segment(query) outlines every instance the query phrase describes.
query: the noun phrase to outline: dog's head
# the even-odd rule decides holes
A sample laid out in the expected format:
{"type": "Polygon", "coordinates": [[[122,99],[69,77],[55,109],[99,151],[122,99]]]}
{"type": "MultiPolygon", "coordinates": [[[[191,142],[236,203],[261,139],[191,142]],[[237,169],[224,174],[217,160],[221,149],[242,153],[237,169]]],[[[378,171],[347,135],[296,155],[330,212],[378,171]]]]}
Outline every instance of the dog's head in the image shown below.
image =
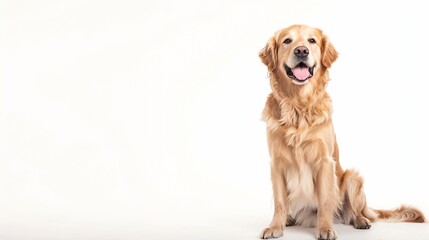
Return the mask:
{"type": "Polygon", "coordinates": [[[293,25],[277,32],[274,36],[270,38],[265,47],[260,51],[259,55],[262,61],[267,66],[269,73],[276,73],[276,75],[296,85],[303,85],[311,81],[316,76],[320,76],[320,72],[325,72],[337,58],[338,54],[334,47],[320,29],[310,27],[303,25],[293,25]]]}

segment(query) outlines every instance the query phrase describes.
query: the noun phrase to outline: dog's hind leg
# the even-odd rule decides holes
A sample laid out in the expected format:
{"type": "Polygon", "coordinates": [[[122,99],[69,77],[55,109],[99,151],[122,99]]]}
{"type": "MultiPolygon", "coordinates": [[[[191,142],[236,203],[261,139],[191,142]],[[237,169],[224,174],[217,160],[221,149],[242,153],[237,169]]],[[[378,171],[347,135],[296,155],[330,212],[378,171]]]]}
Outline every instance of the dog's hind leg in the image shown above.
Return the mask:
{"type": "Polygon", "coordinates": [[[340,188],[341,196],[343,203],[343,207],[342,211],[345,224],[353,224],[355,228],[360,229],[369,229],[371,226],[371,221],[373,221],[377,218],[377,214],[374,211],[367,207],[366,199],[363,188],[363,179],[356,170],[346,170],[342,176],[340,182],[340,188]]]}

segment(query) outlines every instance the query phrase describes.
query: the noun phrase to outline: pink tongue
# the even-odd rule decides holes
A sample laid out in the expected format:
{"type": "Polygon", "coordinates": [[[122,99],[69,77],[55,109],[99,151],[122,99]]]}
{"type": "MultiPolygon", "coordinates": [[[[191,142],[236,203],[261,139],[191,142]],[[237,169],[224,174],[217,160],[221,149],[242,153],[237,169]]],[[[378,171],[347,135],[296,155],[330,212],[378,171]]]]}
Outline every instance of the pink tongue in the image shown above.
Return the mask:
{"type": "Polygon", "coordinates": [[[296,67],[292,69],[292,71],[295,77],[299,80],[304,80],[308,78],[310,76],[309,69],[305,67],[296,67]]]}

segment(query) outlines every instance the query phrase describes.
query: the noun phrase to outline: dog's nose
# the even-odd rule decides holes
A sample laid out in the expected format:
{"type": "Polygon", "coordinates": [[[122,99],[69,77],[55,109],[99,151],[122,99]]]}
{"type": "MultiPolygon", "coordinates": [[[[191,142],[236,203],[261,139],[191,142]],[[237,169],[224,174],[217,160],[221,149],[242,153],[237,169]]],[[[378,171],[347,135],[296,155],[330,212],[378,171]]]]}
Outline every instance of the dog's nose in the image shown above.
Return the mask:
{"type": "Polygon", "coordinates": [[[302,58],[307,57],[309,53],[309,49],[307,47],[303,46],[299,46],[294,49],[294,53],[297,57],[302,58]]]}

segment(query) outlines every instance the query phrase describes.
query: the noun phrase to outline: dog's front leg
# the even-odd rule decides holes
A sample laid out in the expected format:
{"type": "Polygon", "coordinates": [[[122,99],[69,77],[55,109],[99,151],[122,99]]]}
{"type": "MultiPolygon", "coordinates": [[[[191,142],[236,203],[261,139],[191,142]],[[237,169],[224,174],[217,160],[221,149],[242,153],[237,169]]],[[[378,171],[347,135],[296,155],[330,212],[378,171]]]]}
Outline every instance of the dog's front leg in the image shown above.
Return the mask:
{"type": "Polygon", "coordinates": [[[274,213],[272,221],[270,225],[261,232],[260,238],[265,239],[271,238],[275,238],[279,237],[283,235],[283,231],[286,225],[288,210],[286,183],[284,172],[284,170],[276,168],[277,164],[276,165],[273,158],[273,162],[271,164],[271,173],[272,183],[274,198],[274,213]]]}
{"type": "Polygon", "coordinates": [[[318,197],[317,225],[317,238],[320,240],[332,240],[336,239],[336,233],[333,227],[333,217],[336,210],[339,204],[339,191],[337,186],[337,182],[335,172],[335,165],[334,161],[330,158],[324,158],[319,162],[321,165],[317,175],[316,184],[316,189],[318,197]]]}

